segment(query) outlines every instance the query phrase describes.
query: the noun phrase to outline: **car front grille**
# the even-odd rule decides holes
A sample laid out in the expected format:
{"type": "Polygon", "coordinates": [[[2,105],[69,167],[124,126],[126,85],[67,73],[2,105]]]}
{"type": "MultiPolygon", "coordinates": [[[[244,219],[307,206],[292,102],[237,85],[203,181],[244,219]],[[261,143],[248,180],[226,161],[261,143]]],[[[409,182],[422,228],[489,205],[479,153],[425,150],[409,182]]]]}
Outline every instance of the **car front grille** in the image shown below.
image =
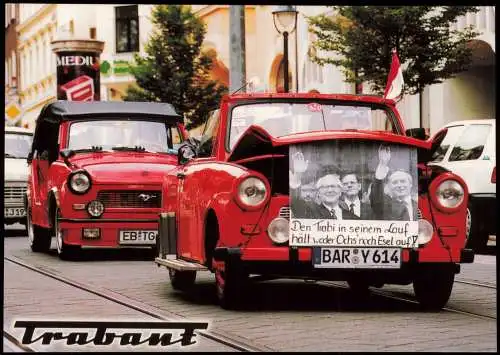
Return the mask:
{"type": "Polygon", "coordinates": [[[288,219],[290,218],[290,207],[288,206],[283,206],[282,208],[281,206],[279,213],[279,217],[285,218],[288,219]]]}
{"type": "Polygon", "coordinates": [[[105,208],[161,208],[161,191],[153,190],[118,190],[116,191],[100,191],[97,196],[97,199],[104,203],[105,208]]]}
{"type": "Polygon", "coordinates": [[[5,203],[11,204],[14,203],[18,203],[22,204],[24,201],[24,197],[26,193],[27,188],[26,183],[20,183],[22,182],[16,183],[6,182],[4,188],[4,199],[5,203]]]}

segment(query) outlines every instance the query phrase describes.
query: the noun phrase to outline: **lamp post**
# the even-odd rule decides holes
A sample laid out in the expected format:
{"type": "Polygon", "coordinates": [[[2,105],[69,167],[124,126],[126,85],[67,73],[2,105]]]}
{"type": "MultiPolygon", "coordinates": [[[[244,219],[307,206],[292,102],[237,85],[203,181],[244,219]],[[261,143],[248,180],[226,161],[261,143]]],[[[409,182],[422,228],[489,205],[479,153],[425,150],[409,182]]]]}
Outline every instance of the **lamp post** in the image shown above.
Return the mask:
{"type": "Polygon", "coordinates": [[[296,11],[295,6],[289,5],[282,6],[277,6],[275,11],[272,12],[274,25],[279,34],[283,34],[284,44],[283,50],[284,54],[284,90],[287,94],[289,91],[288,66],[288,35],[294,31],[296,26],[298,12],[296,11]]]}

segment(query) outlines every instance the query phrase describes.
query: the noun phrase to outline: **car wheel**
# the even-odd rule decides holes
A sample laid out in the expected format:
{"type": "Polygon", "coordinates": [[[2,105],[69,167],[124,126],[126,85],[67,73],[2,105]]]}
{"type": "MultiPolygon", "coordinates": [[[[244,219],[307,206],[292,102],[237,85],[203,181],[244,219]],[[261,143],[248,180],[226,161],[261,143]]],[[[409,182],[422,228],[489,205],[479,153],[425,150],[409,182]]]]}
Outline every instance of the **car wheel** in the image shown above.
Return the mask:
{"type": "Polygon", "coordinates": [[[215,271],[215,278],[217,297],[219,304],[223,309],[230,310],[238,309],[241,307],[243,298],[245,294],[245,288],[248,275],[240,271],[236,266],[226,262],[224,264],[224,268],[217,267],[215,271]]]}
{"type": "Polygon", "coordinates": [[[32,251],[35,252],[47,252],[50,250],[51,242],[51,236],[49,230],[32,224],[32,212],[31,208],[27,208],[27,222],[26,226],[29,244],[32,251]]]}
{"type": "Polygon", "coordinates": [[[189,289],[194,285],[196,277],[196,271],[181,271],[169,268],[169,276],[172,287],[176,290],[185,291],[189,289]]]}
{"type": "Polygon", "coordinates": [[[60,258],[64,260],[75,260],[79,255],[79,246],[74,246],[68,245],[64,243],[62,229],[61,231],[59,223],[60,213],[60,209],[56,207],[54,215],[54,219],[53,223],[56,242],[57,251],[60,258]]]}
{"type": "Polygon", "coordinates": [[[477,215],[477,214],[470,204],[467,210],[466,231],[466,248],[472,249],[476,252],[480,252],[486,247],[489,235],[485,228],[480,224],[480,220],[477,215]]]}
{"type": "Polygon", "coordinates": [[[416,297],[420,305],[423,310],[436,311],[444,307],[448,301],[452,291],[454,281],[455,271],[452,265],[420,265],[416,271],[417,273],[413,282],[413,286],[416,297]]]}

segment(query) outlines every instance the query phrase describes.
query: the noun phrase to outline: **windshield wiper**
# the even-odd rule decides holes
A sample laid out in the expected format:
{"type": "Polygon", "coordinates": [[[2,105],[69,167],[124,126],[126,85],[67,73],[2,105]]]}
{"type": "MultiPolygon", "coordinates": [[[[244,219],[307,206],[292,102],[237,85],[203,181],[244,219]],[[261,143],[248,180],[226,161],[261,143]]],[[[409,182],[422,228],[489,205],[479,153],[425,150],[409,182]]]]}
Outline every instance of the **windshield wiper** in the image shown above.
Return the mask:
{"type": "Polygon", "coordinates": [[[5,153],[5,157],[8,158],[23,158],[21,157],[7,153],[5,153]]]}
{"type": "Polygon", "coordinates": [[[130,151],[141,152],[145,152],[146,150],[144,146],[136,146],[132,147],[124,146],[116,146],[111,148],[111,149],[117,151],[130,151]]]}
{"type": "Polygon", "coordinates": [[[92,146],[89,148],[77,149],[73,149],[73,151],[78,153],[81,152],[99,152],[103,151],[103,147],[101,146],[92,146]]]}

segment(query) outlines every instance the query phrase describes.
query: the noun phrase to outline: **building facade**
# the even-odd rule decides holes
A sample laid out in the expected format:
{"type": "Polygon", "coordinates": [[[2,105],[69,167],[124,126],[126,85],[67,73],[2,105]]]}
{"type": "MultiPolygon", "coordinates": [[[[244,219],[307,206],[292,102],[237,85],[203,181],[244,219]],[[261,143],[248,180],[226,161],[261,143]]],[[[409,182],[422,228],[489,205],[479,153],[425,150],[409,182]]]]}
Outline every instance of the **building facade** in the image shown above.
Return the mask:
{"type": "MultiPolygon", "coordinates": [[[[421,95],[406,96],[397,105],[403,118],[406,128],[425,127],[431,135],[447,123],[455,120],[495,118],[496,89],[495,70],[495,6],[481,6],[479,12],[460,17],[453,26],[456,30],[472,25],[481,33],[477,38],[469,43],[473,49],[473,62],[469,70],[439,84],[427,87],[421,95]],[[422,115],[419,113],[422,105],[422,115]]],[[[297,6],[298,15],[296,29],[289,37],[288,53],[289,63],[290,91],[306,92],[312,90],[316,90],[322,93],[355,93],[355,85],[345,82],[345,78],[340,69],[330,65],[320,66],[312,61],[309,55],[314,49],[312,44],[315,39],[309,28],[307,17],[322,14],[335,15],[329,7],[321,6],[297,6]]],[[[272,13],[276,6],[255,6],[245,5],[245,15],[246,79],[258,78],[261,88],[275,92],[283,83],[283,38],[274,27],[272,13]]],[[[229,71],[229,7],[225,5],[197,5],[192,7],[208,26],[204,45],[215,53],[220,81],[228,81],[226,76],[229,71]]],[[[365,93],[370,94],[369,88],[365,93]]]]}
{"type": "Polygon", "coordinates": [[[56,56],[52,50],[51,42],[62,38],[87,39],[91,38],[95,32],[95,5],[71,4],[32,4],[20,3],[20,22],[17,26],[19,59],[22,75],[19,84],[19,92],[20,100],[23,110],[23,122],[33,127],[36,119],[42,108],[46,103],[56,100],[57,95],[56,68],[56,56]]]}
{"type": "MultiPolygon", "coordinates": [[[[32,125],[43,105],[56,97],[56,65],[50,42],[61,37],[99,40],[106,43],[101,56],[101,100],[122,100],[127,88],[135,83],[127,67],[133,60],[135,53],[143,54],[145,46],[153,29],[150,18],[153,5],[137,4],[106,4],[102,5],[64,4],[23,4],[19,5],[19,22],[16,27],[18,52],[13,51],[20,66],[16,71],[19,99],[23,112],[23,121],[32,125]]],[[[471,118],[495,118],[495,6],[482,6],[480,12],[462,17],[453,25],[460,29],[472,23],[482,34],[470,44],[474,49],[474,63],[469,70],[443,83],[426,88],[422,95],[407,96],[397,104],[407,128],[423,126],[433,133],[447,122],[471,118]],[[422,121],[420,117],[420,98],[422,102],[422,121]]],[[[258,5],[245,5],[245,45],[246,79],[256,79],[260,90],[277,91],[283,86],[283,37],[275,28],[273,21],[274,6],[258,5]]],[[[296,27],[289,37],[288,47],[290,91],[306,92],[314,89],[324,93],[354,93],[354,85],[346,83],[340,69],[330,65],[320,66],[309,59],[314,38],[309,31],[307,17],[324,13],[334,16],[329,7],[321,6],[297,6],[298,14],[296,27]]],[[[211,76],[229,87],[230,49],[229,5],[193,5],[192,10],[206,23],[207,31],[203,47],[214,59],[211,76]]],[[[6,68],[10,59],[12,55],[6,58],[6,68]]]]}
{"type": "Polygon", "coordinates": [[[19,66],[17,43],[17,37],[16,26],[19,20],[19,4],[7,3],[5,6],[5,42],[4,46],[5,50],[5,79],[4,83],[5,95],[5,123],[10,126],[22,124],[22,112],[19,100],[18,87],[18,82],[21,74],[19,66]]]}

